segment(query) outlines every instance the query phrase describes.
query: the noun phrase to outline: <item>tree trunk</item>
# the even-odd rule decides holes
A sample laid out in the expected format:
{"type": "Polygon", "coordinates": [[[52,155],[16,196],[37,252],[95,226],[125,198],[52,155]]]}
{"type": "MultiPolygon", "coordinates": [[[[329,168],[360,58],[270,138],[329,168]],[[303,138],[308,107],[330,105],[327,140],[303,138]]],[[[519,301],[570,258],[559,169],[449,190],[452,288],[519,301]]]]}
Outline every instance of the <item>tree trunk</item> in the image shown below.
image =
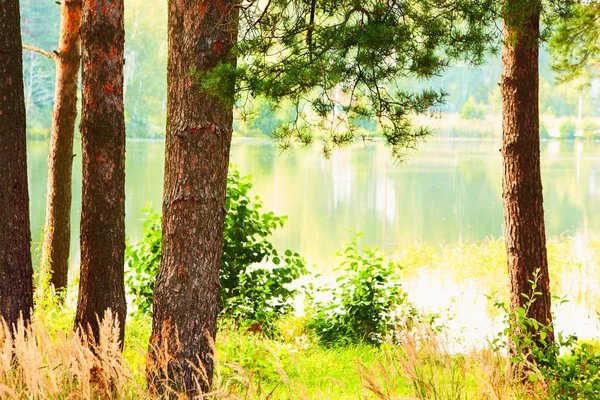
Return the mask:
{"type": "Polygon", "coordinates": [[[80,59],[80,47],[79,32],[81,21],[81,0],[62,0],[61,5],[61,27],[58,51],[56,59],[56,76],[55,99],[50,147],[48,158],[48,177],[46,207],[46,216],[42,260],[44,271],[51,271],[51,282],[57,291],[65,291],[68,280],[68,264],[70,249],[70,218],[72,191],[73,138],[77,113],[77,88],[80,59]]]}
{"type": "Polygon", "coordinates": [[[84,0],[81,31],[82,51],[82,96],[83,100],[81,124],[82,150],[82,167],[81,264],[79,294],[75,326],[86,328],[90,326],[95,339],[98,340],[98,318],[102,319],[109,308],[115,313],[119,322],[121,345],[123,339],[126,308],[124,284],[125,213],[125,133],[123,95],[124,34],[123,17],[123,0],[84,0]]]}
{"type": "Polygon", "coordinates": [[[150,387],[165,396],[164,385],[169,386],[192,397],[197,393],[198,385],[205,391],[210,387],[213,371],[213,350],[211,342],[215,338],[219,288],[219,274],[223,240],[226,186],[233,117],[233,87],[223,87],[223,94],[232,101],[222,101],[214,97],[202,94],[198,84],[190,72],[194,69],[200,72],[210,70],[220,62],[236,63],[229,55],[237,35],[237,16],[231,0],[169,0],[168,96],[163,214],[163,248],[161,264],[153,299],[153,330],[150,343],[150,358],[147,370],[150,387]],[[206,380],[201,376],[190,362],[205,370],[206,380]],[[170,358],[165,370],[164,356],[170,358]]]}
{"type": "Polygon", "coordinates": [[[26,153],[26,117],[25,113],[19,0],[0,0],[0,315],[11,327],[22,316],[25,321],[29,321],[33,300],[30,221],[29,216],[29,202],[26,153]]]}
{"type": "Polygon", "coordinates": [[[552,325],[550,288],[546,248],[546,243],[540,161],[539,118],[539,78],[538,63],[540,26],[539,26],[541,5],[539,0],[509,0],[504,23],[504,46],[502,55],[503,65],[501,84],[503,115],[502,153],[504,170],[503,181],[503,197],[507,258],[511,288],[510,297],[512,310],[522,307],[529,301],[521,294],[532,295],[532,284],[537,270],[539,276],[536,291],[541,293],[529,308],[527,316],[547,325],[552,325]]]}

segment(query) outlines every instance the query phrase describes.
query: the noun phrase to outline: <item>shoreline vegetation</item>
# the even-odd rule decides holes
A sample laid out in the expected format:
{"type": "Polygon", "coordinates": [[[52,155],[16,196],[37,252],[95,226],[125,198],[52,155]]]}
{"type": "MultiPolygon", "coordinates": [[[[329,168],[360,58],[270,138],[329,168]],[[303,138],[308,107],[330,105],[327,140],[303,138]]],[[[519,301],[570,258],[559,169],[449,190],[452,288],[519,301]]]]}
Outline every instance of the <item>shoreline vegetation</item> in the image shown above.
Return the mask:
{"type": "MultiPolygon", "coordinates": [[[[228,182],[228,203],[223,256],[219,326],[216,341],[216,369],[211,392],[203,396],[207,399],[510,399],[574,398],[573,393],[597,394],[597,368],[600,364],[600,333],[595,312],[600,306],[600,238],[589,234],[563,235],[548,240],[549,272],[553,284],[556,331],[565,336],[553,348],[539,352],[536,368],[524,382],[519,372],[511,369],[505,343],[516,338],[522,343],[531,343],[531,337],[518,334],[506,305],[509,293],[504,242],[500,237],[459,244],[434,244],[421,241],[403,241],[385,253],[361,245],[359,233],[339,252],[331,265],[308,265],[300,255],[289,250],[280,253],[270,242],[273,232],[284,227],[287,218],[263,211],[261,199],[252,195],[252,180],[231,167],[228,182]]],[[[153,284],[161,254],[161,232],[160,215],[147,208],[143,238],[127,246],[126,267],[128,313],[123,354],[119,353],[119,332],[110,316],[101,324],[99,343],[91,346],[73,332],[78,281],[72,279],[66,293],[58,298],[38,267],[34,318],[28,331],[21,327],[12,339],[5,324],[0,331],[0,399],[100,397],[115,399],[153,399],[145,384],[151,323],[153,284]]],[[[152,354],[167,357],[159,349],[152,354]]],[[[521,318],[519,324],[529,323],[528,318],[521,318]]]]}
{"type": "MultiPolygon", "coordinates": [[[[410,325],[400,324],[389,328],[394,334],[376,345],[366,342],[328,345],[321,342],[310,326],[314,314],[289,314],[276,322],[276,330],[269,332],[226,319],[221,320],[216,343],[218,358],[212,392],[203,398],[212,399],[367,399],[430,398],[449,399],[478,398],[483,399],[546,398],[556,391],[561,380],[546,372],[524,381],[507,366],[507,353],[500,344],[507,336],[507,325],[503,322],[479,344],[468,343],[470,331],[464,325],[462,338],[449,331],[457,313],[470,314],[459,298],[430,318],[410,325]]],[[[60,305],[42,275],[36,290],[36,312],[29,330],[19,329],[13,341],[6,327],[0,330],[0,398],[63,398],[75,395],[83,398],[104,393],[108,399],[153,398],[144,385],[148,341],[151,330],[151,318],[132,310],[128,318],[123,356],[118,350],[118,332],[109,316],[102,325],[100,342],[93,353],[72,330],[75,310],[76,281],[69,286],[64,307],[60,305]]],[[[477,286],[481,299],[488,293],[485,307],[490,318],[506,322],[506,313],[499,306],[508,296],[504,245],[501,239],[489,239],[478,243],[467,243],[459,246],[433,245],[417,242],[401,244],[384,258],[392,260],[403,288],[408,291],[412,279],[425,271],[443,280],[453,279],[477,286]]],[[[562,236],[550,240],[548,245],[550,270],[553,289],[558,296],[569,294],[569,303],[585,303],[591,315],[600,305],[599,293],[592,278],[600,275],[600,238],[562,236]]],[[[561,360],[574,368],[593,368],[600,359],[600,348],[596,336],[572,344],[561,360]],[[583,345],[588,346],[585,361],[577,355],[583,345]]],[[[557,318],[557,333],[565,325],[557,318]]],[[[419,300],[408,294],[408,301],[419,300]]],[[[354,241],[351,247],[359,247],[354,241]]]]}
{"type": "MultiPolygon", "coordinates": [[[[425,140],[434,139],[501,139],[501,115],[491,114],[480,115],[475,118],[461,116],[460,113],[445,113],[436,118],[424,117],[414,117],[415,125],[420,125],[433,129],[432,134],[425,140]]],[[[600,117],[587,117],[580,120],[575,116],[566,116],[558,117],[550,115],[541,115],[540,120],[540,139],[545,140],[570,140],[575,139],[600,140],[600,117]]],[[[271,139],[270,135],[261,130],[248,128],[246,123],[240,122],[234,126],[233,139],[271,139]]],[[[44,128],[36,127],[28,129],[27,139],[35,141],[45,141],[49,139],[50,127],[44,128]]],[[[164,134],[138,137],[128,137],[127,140],[164,140],[164,134]]],[[[375,125],[365,132],[375,140],[383,139],[378,131],[378,127],[375,125]]],[[[276,124],[270,127],[276,128],[276,124]]]]}

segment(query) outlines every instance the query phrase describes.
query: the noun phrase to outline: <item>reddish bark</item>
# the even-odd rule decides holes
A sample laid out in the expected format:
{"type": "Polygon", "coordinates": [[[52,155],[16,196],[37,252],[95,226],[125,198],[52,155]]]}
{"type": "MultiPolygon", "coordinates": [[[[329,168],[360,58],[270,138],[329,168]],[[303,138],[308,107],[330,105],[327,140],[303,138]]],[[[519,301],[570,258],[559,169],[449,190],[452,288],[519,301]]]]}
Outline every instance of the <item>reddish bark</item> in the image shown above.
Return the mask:
{"type": "Polygon", "coordinates": [[[550,287],[547,258],[540,159],[539,120],[539,72],[538,67],[540,26],[539,26],[541,5],[539,0],[508,0],[504,31],[503,65],[501,85],[503,112],[503,136],[502,153],[504,170],[503,181],[503,197],[506,244],[511,290],[511,306],[513,310],[524,306],[528,300],[521,294],[532,295],[532,286],[530,281],[534,280],[535,273],[539,270],[539,279],[536,290],[542,293],[528,309],[528,316],[544,324],[552,324],[550,287]]]}
{"type": "MultiPolygon", "coordinates": [[[[237,15],[230,0],[169,0],[168,98],[163,213],[163,253],[154,295],[153,322],[148,369],[148,377],[151,388],[166,396],[164,385],[169,386],[192,397],[197,393],[197,383],[204,391],[209,388],[213,372],[213,350],[210,343],[215,336],[219,287],[219,273],[223,239],[225,195],[233,121],[232,103],[203,94],[191,74],[191,70],[204,71],[212,69],[221,61],[234,62],[229,55],[237,34],[237,15]],[[205,369],[208,382],[197,371],[193,364],[205,369]],[[162,361],[166,355],[170,360],[165,369],[162,361]]],[[[233,97],[233,86],[222,89],[233,97]]]]}
{"type": "Polygon", "coordinates": [[[28,322],[33,304],[32,267],[30,245],[31,241],[29,211],[29,202],[26,153],[26,123],[22,63],[22,47],[20,27],[20,12],[18,0],[0,0],[0,317],[4,318],[11,327],[21,316],[28,322]]]}
{"type": "Polygon", "coordinates": [[[42,261],[44,270],[51,271],[51,282],[58,292],[66,289],[68,278],[68,266],[70,247],[70,216],[72,193],[72,176],[73,142],[75,123],[77,112],[77,87],[80,62],[80,44],[79,31],[81,23],[81,0],[62,0],[61,5],[61,23],[58,53],[56,60],[56,74],[55,103],[53,113],[53,120],[48,159],[48,174],[45,229],[42,253],[42,261]]]}
{"type": "Polygon", "coordinates": [[[123,0],[84,0],[81,30],[82,56],[82,111],[81,126],[83,175],[82,184],[81,247],[81,273],[75,326],[90,327],[97,341],[98,337],[97,318],[103,318],[107,310],[111,309],[117,316],[122,344],[126,314],[126,306],[124,285],[125,213],[125,132],[123,98],[124,35],[123,16],[123,0]]]}

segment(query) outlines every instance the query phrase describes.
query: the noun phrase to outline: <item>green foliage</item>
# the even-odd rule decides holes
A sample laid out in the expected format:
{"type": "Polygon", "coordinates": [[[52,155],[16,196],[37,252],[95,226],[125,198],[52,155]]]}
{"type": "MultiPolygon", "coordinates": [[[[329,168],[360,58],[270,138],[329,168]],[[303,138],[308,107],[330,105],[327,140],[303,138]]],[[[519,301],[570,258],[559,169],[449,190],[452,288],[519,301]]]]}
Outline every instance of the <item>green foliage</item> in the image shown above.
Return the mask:
{"type": "Polygon", "coordinates": [[[268,102],[262,97],[257,98],[249,100],[244,105],[240,105],[238,112],[234,121],[234,130],[236,134],[245,137],[268,137],[279,126],[294,119],[293,113],[294,111],[292,105],[287,102],[283,102],[276,105],[268,102]]]}
{"type": "Polygon", "coordinates": [[[487,114],[487,109],[485,105],[481,103],[477,103],[474,97],[470,96],[463,106],[460,111],[460,117],[467,120],[476,119],[480,120],[485,118],[487,114]]]}
{"type": "Polygon", "coordinates": [[[125,56],[126,62],[124,67],[125,85],[124,95],[125,99],[125,119],[128,136],[144,138],[152,138],[163,137],[166,120],[166,101],[167,97],[166,74],[158,71],[166,71],[167,65],[167,2],[150,2],[142,0],[127,0],[125,18],[125,56]]]}
{"type": "Polygon", "coordinates": [[[50,134],[48,129],[42,128],[38,126],[33,126],[35,127],[28,127],[27,132],[27,139],[30,140],[41,141],[46,140],[49,138],[50,134]]]}
{"type": "Polygon", "coordinates": [[[153,211],[152,206],[148,205],[142,211],[146,217],[144,224],[144,228],[143,237],[141,241],[133,245],[127,243],[125,254],[126,284],[129,291],[134,297],[133,303],[138,313],[142,315],[152,315],[152,298],[155,286],[155,281],[159,269],[162,251],[162,239],[161,216],[153,211]]]}
{"type": "Polygon", "coordinates": [[[324,133],[324,153],[328,155],[333,148],[342,147],[364,137],[365,130],[356,123],[377,119],[383,135],[397,156],[404,147],[414,145],[415,141],[429,133],[429,129],[412,127],[411,120],[413,114],[433,115],[446,96],[445,90],[428,87],[405,89],[402,84],[403,80],[425,80],[436,77],[456,59],[471,64],[481,64],[489,44],[498,36],[493,21],[498,9],[496,1],[454,0],[450,2],[401,0],[397,2],[383,2],[379,0],[345,1],[316,0],[309,2],[290,2],[286,0],[272,0],[266,3],[253,0],[240,10],[240,38],[234,50],[238,65],[223,63],[212,70],[196,76],[205,93],[223,97],[223,86],[229,87],[230,77],[235,74],[237,97],[253,97],[259,94],[275,105],[285,98],[292,102],[296,111],[294,119],[276,129],[273,135],[283,149],[297,144],[310,146],[316,133],[324,133]]]}
{"type": "MultiPolygon", "coordinates": [[[[284,226],[286,217],[278,217],[271,212],[261,213],[262,203],[258,197],[251,198],[249,194],[252,185],[250,176],[241,176],[237,169],[231,168],[228,178],[225,228],[221,268],[221,285],[219,304],[221,315],[233,319],[239,324],[245,326],[256,324],[264,330],[272,329],[275,322],[291,310],[291,300],[297,291],[288,286],[306,272],[304,259],[297,253],[287,250],[281,256],[268,239],[275,230],[284,226]]],[[[160,266],[162,233],[161,228],[161,217],[149,208],[145,210],[147,217],[144,227],[144,237],[138,244],[126,246],[126,282],[138,312],[146,315],[150,314],[155,280],[160,266]]]]}
{"type": "Polygon", "coordinates": [[[594,1],[582,2],[573,8],[570,17],[557,21],[555,31],[550,42],[550,48],[555,58],[553,69],[559,73],[559,78],[563,81],[568,81],[580,77],[584,78],[585,82],[589,82],[593,78],[597,76],[598,70],[597,66],[600,61],[600,3],[594,1]]]}
{"type": "MultiPolygon", "coordinates": [[[[584,343],[578,344],[576,335],[565,336],[559,332],[555,334],[552,326],[541,322],[529,316],[529,310],[542,293],[536,290],[540,273],[536,273],[531,283],[531,295],[522,294],[527,300],[523,306],[515,310],[509,310],[506,304],[502,302],[495,302],[496,307],[504,312],[506,327],[492,343],[492,348],[497,352],[501,349],[508,347],[508,354],[511,362],[516,368],[517,377],[525,377],[532,383],[539,381],[545,382],[553,398],[563,400],[600,398],[600,347],[596,344],[584,343]]],[[[567,300],[560,300],[561,305],[567,300]]]]}
{"type": "Polygon", "coordinates": [[[577,128],[575,123],[571,120],[567,119],[559,125],[559,130],[560,136],[558,136],[562,139],[573,139],[575,138],[576,128],[577,128]]]}
{"type": "Polygon", "coordinates": [[[391,262],[386,264],[377,249],[369,249],[361,252],[358,248],[358,239],[362,234],[357,234],[343,252],[338,254],[342,259],[337,269],[342,273],[337,279],[334,287],[325,286],[315,290],[311,285],[311,291],[308,295],[309,305],[309,321],[307,326],[318,338],[321,343],[327,346],[338,346],[364,342],[378,344],[391,333],[400,321],[402,311],[414,312],[409,306],[406,293],[401,289],[396,272],[398,266],[391,262]],[[328,295],[331,299],[324,301],[315,299],[320,295],[328,295]]]}
{"type": "Polygon", "coordinates": [[[227,212],[225,227],[221,272],[220,308],[223,313],[239,322],[258,322],[266,326],[292,310],[290,302],[296,292],[288,286],[306,272],[304,259],[297,253],[287,250],[281,256],[268,239],[275,230],[284,226],[287,217],[276,216],[271,212],[261,213],[262,203],[258,197],[251,198],[249,192],[252,187],[251,176],[241,176],[238,170],[232,169],[228,176],[228,182],[226,208],[227,212]],[[274,265],[257,267],[256,264],[269,262],[274,265]]]}
{"type": "Polygon", "coordinates": [[[552,368],[545,371],[553,383],[551,387],[551,392],[555,398],[567,400],[570,399],[585,399],[600,398],[600,346],[596,343],[584,343],[574,344],[574,338],[570,344],[568,353],[558,358],[556,365],[552,368]]]}
{"type": "Polygon", "coordinates": [[[582,127],[584,134],[585,138],[591,139],[595,139],[599,137],[600,137],[600,125],[598,125],[595,121],[591,120],[584,120],[582,127]]]}

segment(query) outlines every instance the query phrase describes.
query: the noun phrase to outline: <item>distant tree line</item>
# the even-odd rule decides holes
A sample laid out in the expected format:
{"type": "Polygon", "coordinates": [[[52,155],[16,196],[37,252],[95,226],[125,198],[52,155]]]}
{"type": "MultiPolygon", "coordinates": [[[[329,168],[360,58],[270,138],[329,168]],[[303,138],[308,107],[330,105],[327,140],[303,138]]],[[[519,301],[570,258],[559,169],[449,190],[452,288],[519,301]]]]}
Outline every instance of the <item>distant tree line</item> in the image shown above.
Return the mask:
{"type": "MultiPolygon", "coordinates": [[[[126,30],[124,91],[126,108],[125,117],[128,138],[163,138],[166,115],[166,13],[166,3],[128,0],[125,24],[126,30]]],[[[444,89],[447,93],[446,101],[438,106],[439,110],[446,113],[460,113],[471,96],[481,107],[480,113],[500,115],[501,101],[497,79],[501,66],[500,55],[488,55],[482,64],[476,68],[466,63],[459,63],[449,66],[442,75],[423,82],[406,79],[398,82],[406,90],[419,90],[426,88],[444,89]]],[[[28,115],[28,138],[33,139],[46,139],[50,137],[54,84],[54,64],[42,55],[31,52],[24,52],[24,65],[25,98],[28,115]]],[[[551,67],[551,57],[544,46],[540,50],[540,114],[555,116],[578,116],[579,95],[583,96],[583,117],[600,117],[600,88],[585,87],[581,90],[575,85],[560,85],[551,67]]],[[[57,49],[59,30],[59,9],[52,0],[22,0],[21,4],[23,43],[52,51],[57,49]]],[[[267,137],[277,125],[290,119],[293,111],[290,103],[282,104],[275,112],[262,100],[258,98],[244,103],[244,111],[239,111],[234,128],[234,134],[247,137],[267,137]]],[[[371,123],[364,128],[373,133],[377,132],[376,124],[371,123]]]]}

